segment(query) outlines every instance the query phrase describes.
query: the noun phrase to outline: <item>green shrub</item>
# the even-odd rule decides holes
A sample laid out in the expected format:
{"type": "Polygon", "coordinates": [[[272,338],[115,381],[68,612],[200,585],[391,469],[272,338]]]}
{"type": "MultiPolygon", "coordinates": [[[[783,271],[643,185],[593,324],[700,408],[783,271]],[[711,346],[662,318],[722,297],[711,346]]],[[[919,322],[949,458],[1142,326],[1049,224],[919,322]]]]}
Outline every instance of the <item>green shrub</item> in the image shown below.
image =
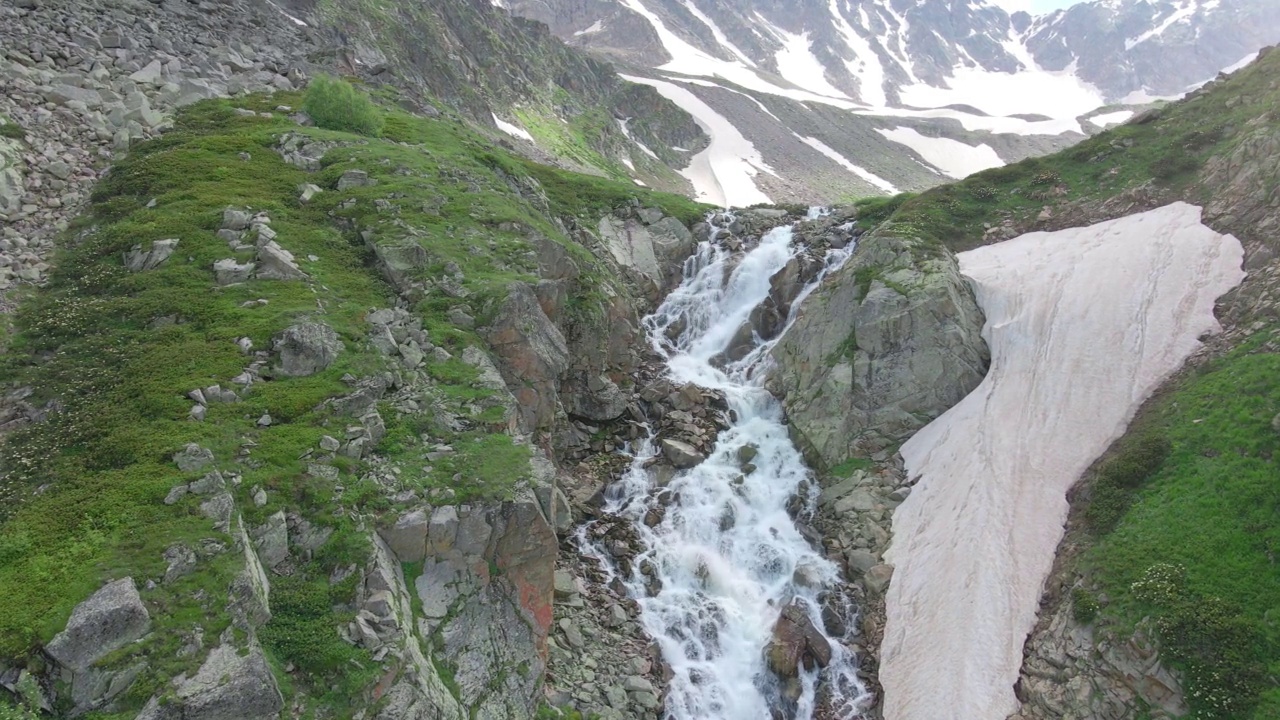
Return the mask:
{"type": "Polygon", "coordinates": [[[1162,156],[1154,161],[1151,166],[1151,173],[1156,179],[1167,180],[1188,173],[1193,172],[1199,168],[1200,163],[1194,156],[1183,153],[1177,153],[1162,156]]]}
{"type": "Polygon", "coordinates": [[[0,117],[0,137],[19,140],[25,140],[26,134],[23,128],[10,120],[0,117]]]}
{"type": "Polygon", "coordinates": [[[293,662],[300,671],[325,679],[337,679],[349,669],[349,663],[363,659],[364,653],[343,641],[339,634],[338,623],[341,618],[332,611],[333,599],[325,578],[310,580],[295,575],[272,579],[271,594],[272,618],[260,631],[264,644],[279,659],[293,662]]]}
{"type": "Polygon", "coordinates": [[[25,707],[12,705],[7,701],[0,698],[0,720],[38,720],[39,716],[25,707]]]}
{"type": "Polygon", "coordinates": [[[303,109],[318,127],[331,130],[351,132],[372,137],[380,136],[384,123],[384,118],[380,109],[363,93],[342,79],[321,75],[312,80],[306,93],[303,109]]]}
{"type": "Polygon", "coordinates": [[[1076,622],[1082,625],[1086,625],[1092,622],[1099,613],[1100,605],[1095,595],[1085,588],[1077,587],[1072,590],[1072,604],[1073,616],[1076,622]]]}
{"type": "Polygon", "coordinates": [[[1172,448],[1171,442],[1164,436],[1147,436],[1139,439],[1129,445],[1121,452],[1107,462],[1100,471],[1100,476],[1113,485],[1128,488],[1137,488],[1158,471],[1168,456],[1172,448]]]}
{"type": "Polygon", "coordinates": [[[888,197],[872,197],[854,202],[857,212],[856,226],[865,230],[871,229],[890,217],[907,201],[916,197],[916,193],[900,193],[900,194],[888,197]]]}
{"type": "Polygon", "coordinates": [[[1085,511],[1085,521],[1095,533],[1104,534],[1113,530],[1132,502],[1134,491],[1140,487],[1158,471],[1171,452],[1172,443],[1163,435],[1147,435],[1129,443],[1100,467],[1091,492],[1089,504],[1085,511]]]}

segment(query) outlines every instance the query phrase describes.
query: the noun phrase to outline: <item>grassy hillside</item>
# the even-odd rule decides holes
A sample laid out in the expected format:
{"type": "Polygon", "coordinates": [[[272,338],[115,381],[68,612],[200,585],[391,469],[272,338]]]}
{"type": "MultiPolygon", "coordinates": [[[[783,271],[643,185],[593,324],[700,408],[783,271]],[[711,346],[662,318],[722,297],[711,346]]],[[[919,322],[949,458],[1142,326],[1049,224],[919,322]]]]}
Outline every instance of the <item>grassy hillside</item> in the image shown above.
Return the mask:
{"type": "Polygon", "coordinates": [[[1280,451],[1280,430],[1274,420],[1280,416],[1280,360],[1270,332],[1262,332],[1250,342],[1189,376],[1147,411],[1114,456],[1101,466],[1085,516],[1098,539],[1081,564],[1093,587],[1108,599],[1100,621],[1125,631],[1149,617],[1167,652],[1186,672],[1190,704],[1199,718],[1280,718],[1280,608],[1280,475],[1275,460],[1280,451]],[[1154,442],[1166,446],[1167,453],[1152,454],[1148,449],[1154,442]],[[1138,471],[1118,474],[1116,469],[1125,465],[1138,471]]]}
{"type": "Polygon", "coordinates": [[[369,520],[394,506],[365,461],[340,455],[325,461],[337,474],[315,466],[324,435],[341,438],[353,421],[323,401],[352,392],[350,380],[397,370],[367,344],[369,311],[393,306],[396,294],[379,276],[359,230],[411,236],[429,256],[422,280],[449,275],[458,282],[450,297],[429,285],[411,308],[434,343],[454,357],[428,356],[423,401],[432,412],[403,415],[383,404],[387,432],[376,451],[402,484],[427,496],[444,490],[455,501],[501,497],[527,472],[528,450],[508,436],[473,368],[457,358],[467,346],[485,347],[474,329],[451,320],[461,306],[481,323],[512,280],[533,278],[537,264],[528,237],[536,232],[564,244],[590,275],[601,273],[589,252],[565,238],[554,217],[592,217],[637,200],[688,220],[704,210],[682,197],[646,193],[633,185],[555,171],[502,152],[459,123],[388,110],[380,139],[296,126],[277,106],[301,104],[300,94],[199,103],[180,112],[173,132],[134,149],[96,188],[91,211],[66,234],[51,280],[21,307],[0,370],[6,388],[32,388],[28,403],[47,411],[47,417],[4,438],[0,505],[0,660],[40,664],[30,652],[62,629],[72,608],[108,579],[133,575],[152,611],[154,633],[107,661],[113,667],[148,663],[122,705],[135,710],[170,677],[198,666],[200,657],[177,652],[196,626],[215,639],[231,622],[219,596],[238,562],[225,533],[211,532],[194,495],[165,505],[170,488],[208,472],[182,473],[170,458],[190,442],[209,448],[233,483],[237,510],[251,527],[286,509],[334,533],[291,577],[272,579],[273,620],[261,634],[287,692],[290,676],[305,686],[316,703],[355,712],[351,699],[370,679],[363,652],[340,641],[337,628],[349,612],[355,577],[331,586],[331,572],[365,560],[369,520]],[[210,403],[204,422],[191,421],[189,391],[217,383],[228,388],[250,361],[236,341],[247,336],[254,349],[269,349],[283,329],[302,321],[325,322],[337,332],[346,349],[329,368],[308,377],[285,377],[269,370],[234,403],[210,403]],[[216,234],[228,206],[268,213],[281,246],[293,253],[309,280],[256,280],[220,287],[214,282],[213,262],[236,254],[216,234]],[[275,149],[287,132],[334,144],[315,173],[289,166],[275,149]],[[153,271],[129,272],[121,258],[132,246],[178,238],[175,254],[153,271]],[[173,583],[142,587],[165,574],[165,548],[177,542],[202,549],[197,570],[173,583]],[[363,169],[376,184],[336,191],[342,173],[363,169]],[[454,447],[454,456],[432,463],[425,454],[440,443],[454,447]],[[304,182],[323,188],[308,204],[298,198],[304,182]],[[535,187],[541,179],[548,206],[517,189],[535,187]],[[254,503],[257,488],[265,490],[266,503],[254,503]]]}

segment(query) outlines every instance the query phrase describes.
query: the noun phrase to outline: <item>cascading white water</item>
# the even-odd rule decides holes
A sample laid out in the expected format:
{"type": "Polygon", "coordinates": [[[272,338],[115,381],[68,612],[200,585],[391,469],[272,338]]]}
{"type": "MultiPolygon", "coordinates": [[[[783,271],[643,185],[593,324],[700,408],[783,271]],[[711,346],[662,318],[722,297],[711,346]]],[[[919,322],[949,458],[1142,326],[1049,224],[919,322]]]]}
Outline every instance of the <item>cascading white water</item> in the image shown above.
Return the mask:
{"type": "MultiPolygon", "coordinates": [[[[815,628],[823,629],[819,595],[838,581],[838,570],[802,536],[787,511],[788,503],[804,486],[811,509],[816,490],[800,454],[789,439],[780,404],[761,385],[758,369],[772,342],[759,341],[746,357],[721,369],[711,362],[725,351],[754,308],[768,297],[771,277],[796,254],[791,226],[773,229],[730,270],[731,252],[704,242],[686,263],[684,281],[645,322],[653,347],[666,358],[671,380],[724,391],[735,419],[704,462],[679,474],[668,487],[675,497],[660,523],[650,529],[642,520],[655,502],[653,480],[644,465],[657,453],[652,437],[638,448],[630,469],[611,491],[608,510],[632,519],[646,549],[635,559],[633,576],[622,578],[641,606],[643,627],[656,640],[673,672],[665,712],[671,720],[751,720],[775,718],[774,711],[803,720],[814,717],[820,679],[830,717],[853,718],[867,697],[857,677],[855,659],[838,638],[830,638],[833,656],[825,670],[801,671],[799,699],[793,686],[789,697],[765,664],[764,651],[781,610],[796,598],[802,598],[815,628]],[[746,444],[756,447],[755,471],[745,476],[736,453],[746,444]],[[656,570],[662,589],[650,597],[640,568],[648,564],[656,570]],[[681,330],[673,341],[667,335],[673,326],[681,330]]],[[[845,261],[850,251],[831,251],[824,270],[793,304],[793,310],[827,273],[845,261]]]]}

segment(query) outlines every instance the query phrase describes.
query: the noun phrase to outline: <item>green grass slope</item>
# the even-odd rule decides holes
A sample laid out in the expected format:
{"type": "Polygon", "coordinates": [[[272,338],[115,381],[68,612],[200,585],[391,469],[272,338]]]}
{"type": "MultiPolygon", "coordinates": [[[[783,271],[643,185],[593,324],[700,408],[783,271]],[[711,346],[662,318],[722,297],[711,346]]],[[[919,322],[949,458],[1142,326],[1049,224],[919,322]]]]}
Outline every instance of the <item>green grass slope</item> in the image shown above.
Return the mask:
{"type": "MultiPolygon", "coordinates": [[[[704,210],[685,198],[644,192],[634,185],[551,170],[497,149],[465,125],[388,110],[380,138],[296,126],[277,106],[301,104],[300,94],[201,103],[182,110],[171,133],[134,149],[97,187],[91,210],[67,233],[48,284],[21,306],[0,370],[5,388],[31,387],[30,403],[48,410],[47,418],[4,437],[0,496],[0,663],[39,670],[38,648],[63,627],[72,608],[109,578],[133,575],[152,611],[154,633],[105,661],[116,668],[144,661],[147,667],[120,704],[133,712],[174,675],[197,668],[202,656],[178,653],[198,624],[209,644],[229,625],[224,592],[239,564],[235,552],[202,552],[197,571],[171,584],[142,587],[165,573],[164,549],[178,541],[194,547],[231,544],[199,514],[199,497],[163,504],[168,490],[203,473],[183,474],[170,458],[188,442],[212,448],[223,472],[239,475],[235,504],[249,526],[285,509],[335,532],[291,577],[272,579],[273,620],[260,632],[286,694],[305,691],[309,705],[349,718],[376,665],[338,637],[338,625],[350,619],[355,578],[330,586],[330,573],[367,558],[369,521],[392,504],[366,473],[367,462],[338,456],[336,482],[308,469],[323,435],[340,438],[351,421],[323,402],[351,391],[345,376],[365,377],[388,370],[387,361],[366,344],[367,312],[393,305],[396,293],[379,276],[359,229],[408,233],[431,258],[423,277],[460,272],[464,301],[426,290],[412,308],[435,344],[455,354],[483,343],[474,330],[451,323],[446,312],[461,303],[480,321],[512,280],[531,278],[536,271],[528,228],[565,244],[599,282],[608,282],[588,251],[564,237],[555,217],[590,217],[639,201],[689,220],[704,210]],[[220,382],[226,388],[250,361],[236,344],[244,336],[264,350],[283,329],[302,321],[323,321],[334,328],[346,347],[331,367],[309,377],[271,377],[250,387],[240,403],[210,404],[205,422],[190,421],[188,391],[220,382]],[[233,253],[215,235],[227,206],[268,212],[282,244],[310,277],[305,281],[254,280],[218,288],[211,265],[233,253]],[[273,148],[291,131],[336,144],[317,173],[287,165],[273,148]],[[154,271],[129,272],[120,259],[132,246],[168,238],[180,239],[175,254],[154,271]],[[550,207],[538,207],[514,189],[512,179],[541,179],[550,207]],[[337,192],[337,179],[348,169],[364,169],[378,184],[337,192]],[[308,205],[298,201],[303,182],[324,188],[308,205]],[[269,501],[259,508],[250,497],[252,487],[265,488],[269,501]],[[243,116],[235,107],[273,115],[243,116]]],[[[500,417],[476,404],[488,394],[470,365],[454,359],[428,361],[430,401],[461,421],[442,427],[427,414],[402,416],[383,406],[387,432],[376,452],[407,467],[401,481],[426,493],[447,489],[456,501],[502,497],[527,471],[528,450],[506,435],[500,417]],[[458,453],[426,469],[425,454],[434,443],[450,443],[458,453]]]]}

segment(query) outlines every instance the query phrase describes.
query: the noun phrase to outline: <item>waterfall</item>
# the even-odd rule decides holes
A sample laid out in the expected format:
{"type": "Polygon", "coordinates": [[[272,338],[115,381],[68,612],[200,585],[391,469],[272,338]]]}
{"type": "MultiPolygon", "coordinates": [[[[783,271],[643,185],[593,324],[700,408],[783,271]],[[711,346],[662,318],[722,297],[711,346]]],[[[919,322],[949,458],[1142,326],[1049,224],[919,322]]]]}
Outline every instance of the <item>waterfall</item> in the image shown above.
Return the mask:
{"type": "MultiPolygon", "coordinates": [[[[800,251],[793,242],[793,227],[784,226],[769,231],[754,248],[737,258],[727,248],[704,241],[686,262],[683,282],[644,323],[654,349],[666,360],[669,379],[724,392],[733,418],[704,462],[679,473],[667,488],[674,498],[659,523],[650,528],[642,520],[656,502],[654,480],[645,465],[659,453],[653,436],[637,445],[630,468],[610,491],[606,511],[631,519],[644,547],[629,574],[620,576],[640,606],[643,628],[655,639],[672,671],[665,711],[668,720],[755,720],[781,717],[810,720],[821,705],[823,718],[856,718],[868,697],[856,674],[856,657],[844,646],[851,638],[831,636],[824,628],[821,596],[839,583],[839,570],[804,538],[787,510],[797,493],[812,513],[818,487],[788,435],[780,403],[763,388],[762,366],[774,341],[755,340],[755,348],[741,359],[721,367],[716,364],[754,308],[770,295],[770,278],[800,251]],[[796,678],[784,683],[767,666],[764,652],[782,610],[795,601],[829,641],[833,652],[826,668],[801,668],[796,678]],[[746,445],[755,448],[754,471],[745,474],[737,453],[746,445]],[[661,582],[655,595],[640,568],[647,565],[661,582]]],[[[848,257],[851,250],[830,250],[823,270],[792,304],[792,315],[809,292],[848,257]]],[[[584,551],[608,561],[601,551],[584,547],[584,551]]]]}

